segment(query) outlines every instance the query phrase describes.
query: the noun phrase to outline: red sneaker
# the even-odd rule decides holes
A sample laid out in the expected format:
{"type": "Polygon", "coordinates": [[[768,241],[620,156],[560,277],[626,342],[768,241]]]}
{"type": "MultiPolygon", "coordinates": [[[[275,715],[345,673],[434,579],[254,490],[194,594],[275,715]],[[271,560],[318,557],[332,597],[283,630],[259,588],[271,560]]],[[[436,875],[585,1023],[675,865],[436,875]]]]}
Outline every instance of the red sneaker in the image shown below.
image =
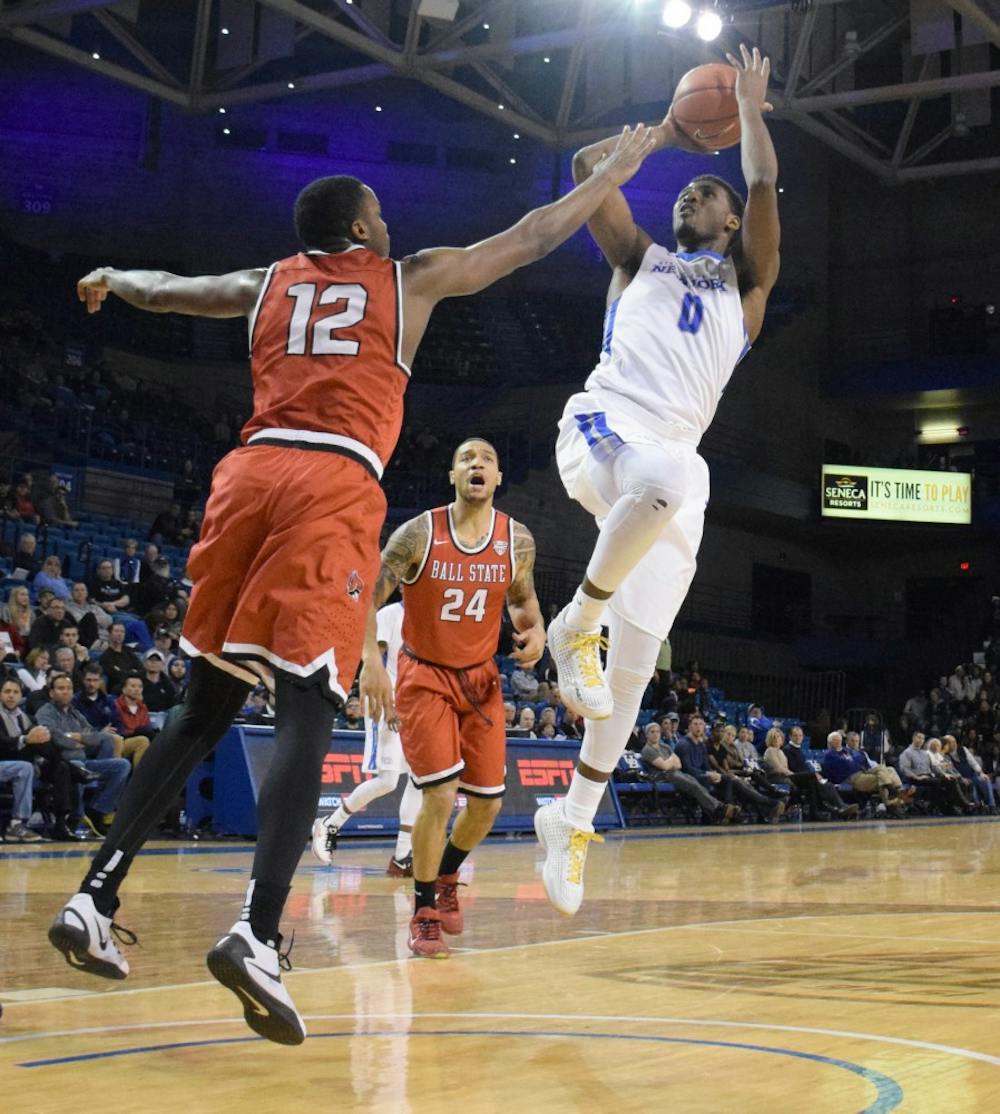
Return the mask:
{"type": "Polygon", "coordinates": [[[411,951],[417,956],[438,959],[446,959],[449,955],[448,947],[441,934],[441,922],[437,911],[428,907],[424,907],[417,911],[410,922],[408,945],[411,951]]]}
{"type": "Polygon", "coordinates": [[[390,860],[386,872],[387,876],[401,878],[409,878],[413,876],[413,859],[411,853],[406,856],[402,859],[397,859],[394,855],[390,860]]]}
{"type": "Polygon", "coordinates": [[[460,874],[456,872],[448,875],[439,875],[436,884],[436,906],[443,931],[450,935],[458,935],[462,933],[464,928],[464,921],[463,914],[458,901],[457,889],[460,884],[458,880],[460,874]]]}

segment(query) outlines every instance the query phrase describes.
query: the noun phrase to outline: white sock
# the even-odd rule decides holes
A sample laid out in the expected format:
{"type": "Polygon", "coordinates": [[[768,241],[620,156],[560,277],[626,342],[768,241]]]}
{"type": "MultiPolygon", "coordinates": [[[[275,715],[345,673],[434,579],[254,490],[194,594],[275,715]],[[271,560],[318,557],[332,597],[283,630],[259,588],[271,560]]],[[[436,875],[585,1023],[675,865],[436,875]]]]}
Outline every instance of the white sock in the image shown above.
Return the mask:
{"type": "Polygon", "coordinates": [[[607,785],[607,781],[595,782],[575,771],[568,792],[563,801],[563,809],[566,820],[575,828],[589,832],[593,831],[593,819],[598,809],[607,785]]]}
{"type": "Polygon", "coordinates": [[[412,833],[408,831],[404,831],[400,830],[397,837],[395,852],[395,857],[397,861],[401,861],[407,857],[412,851],[412,833]]]}
{"type": "Polygon", "coordinates": [[[565,622],[569,629],[586,632],[593,632],[599,630],[601,626],[601,619],[608,603],[608,599],[597,599],[586,594],[581,587],[578,587],[572,600],[565,610],[565,622]]]}

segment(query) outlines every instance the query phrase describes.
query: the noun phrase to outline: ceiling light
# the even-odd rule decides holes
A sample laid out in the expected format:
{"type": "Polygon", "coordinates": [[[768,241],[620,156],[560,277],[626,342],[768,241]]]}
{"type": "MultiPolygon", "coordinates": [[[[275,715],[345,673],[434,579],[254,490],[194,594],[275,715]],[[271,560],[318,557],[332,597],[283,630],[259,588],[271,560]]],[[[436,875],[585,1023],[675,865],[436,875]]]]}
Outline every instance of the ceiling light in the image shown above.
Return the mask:
{"type": "Polygon", "coordinates": [[[505,105],[501,103],[497,104],[498,110],[504,110],[505,105]]]}
{"type": "Polygon", "coordinates": [[[516,160],[517,161],[515,157],[511,157],[509,161],[512,164],[516,164],[516,160]]]}
{"type": "Polygon", "coordinates": [[[227,127],[226,127],[224,128],[223,129],[223,134],[227,136],[231,134],[231,129],[227,127]]]}
{"type": "Polygon", "coordinates": [[[543,62],[547,64],[551,62],[551,58],[548,56],[544,56],[543,58],[543,62]]]}
{"type": "Polygon", "coordinates": [[[95,60],[100,60],[101,56],[97,51],[93,52],[92,53],[91,57],[95,60]]]}
{"type": "Polygon", "coordinates": [[[513,137],[516,141],[520,139],[520,134],[518,133],[513,133],[513,137]]]}
{"type": "Polygon", "coordinates": [[[490,29],[490,25],[488,22],[484,22],[482,26],[484,30],[488,30],[490,29]]]}
{"type": "Polygon", "coordinates": [[[661,20],[666,27],[673,29],[678,29],[685,26],[691,18],[692,12],[691,5],[684,0],[666,0],[662,11],[661,20]]]}
{"type": "Polygon", "coordinates": [[[381,105],[376,105],[375,107],[375,111],[378,112],[382,112],[383,110],[381,105]]]}
{"type": "Polygon", "coordinates": [[[229,29],[226,27],[222,27],[220,30],[220,34],[228,36],[230,33],[229,29]]]}
{"type": "Polygon", "coordinates": [[[226,110],[227,111],[225,107],[220,107],[217,111],[221,114],[226,114],[226,110]]]}
{"type": "Polygon", "coordinates": [[[710,42],[715,40],[720,35],[723,25],[722,19],[716,11],[706,10],[699,15],[696,26],[696,33],[703,41],[710,42]]]}
{"type": "Polygon", "coordinates": [[[294,89],[295,87],[295,83],[290,81],[287,84],[288,89],[294,89]]]}

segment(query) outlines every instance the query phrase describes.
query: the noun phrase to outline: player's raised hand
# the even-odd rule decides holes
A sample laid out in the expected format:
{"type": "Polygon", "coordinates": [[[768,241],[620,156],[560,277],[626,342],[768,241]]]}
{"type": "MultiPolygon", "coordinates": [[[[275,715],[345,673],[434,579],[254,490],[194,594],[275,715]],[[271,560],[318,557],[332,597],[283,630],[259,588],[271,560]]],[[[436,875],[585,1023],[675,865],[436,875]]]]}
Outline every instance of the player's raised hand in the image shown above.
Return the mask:
{"type": "Polygon", "coordinates": [[[79,280],[77,286],[78,300],[86,304],[87,312],[92,314],[99,311],[110,290],[108,283],[108,274],[112,269],[103,266],[92,271],[79,280]]]}
{"type": "Polygon", "coordinates": [[[513,634],[512,640],[516,648],[512,651],[511,655],[519,664],[530,667],[536,664],[541,658],[545,648],[546,638],[544,626],[537,625],[513,634]]]}
{"type": "Polygon", "coordinates": [[[685,150],[702,155],[710,155],[719,153],[709,151],[688,136],[677,124],[672,114],[673,110],[672,105],[662,123],[656,127],[661,136],[659,147],[664,148],[671,147],[685,150]]]}
{"type": "Polygon", "coordinates": [[[386,669],[380,658],[365,657],[359,679],[359,697],[366,714],[378,723],[383,718],[391,730],[398,730],[399,723],[394,704],[393,686],[386,669]]]}
{"type": "Polygon", "coordinates": [[[615,148],[597,164],[592,176],[601,177],[617,186],[625,184],[638,170],[645,158],[658,147],[657,129],[641,124],[633,128],[626,126],[619,137],[615,148]]]}
{"type": "Polygon", "coordinates": [[[767,101],[767,88],[770,72],[770,59],[762,54],[758,48],[754,47],[752,53],[744,43],[740,45],[741,59],[736,58],[733,54],[727,53],[727,59],[737,72],[737,77],[734,92],[739,103],[748,103],[763,113],[773,111],[773,105],[767,101]]]}

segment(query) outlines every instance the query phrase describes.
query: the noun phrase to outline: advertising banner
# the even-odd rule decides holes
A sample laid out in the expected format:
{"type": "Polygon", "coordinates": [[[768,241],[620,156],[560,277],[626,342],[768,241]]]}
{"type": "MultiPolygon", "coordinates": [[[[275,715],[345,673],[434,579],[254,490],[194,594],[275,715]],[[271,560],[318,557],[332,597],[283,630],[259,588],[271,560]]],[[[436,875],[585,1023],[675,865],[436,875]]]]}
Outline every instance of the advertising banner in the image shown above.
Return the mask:
{"type": "Polygon", "coordinates": [[[823,517],[855,518],[873,520],[963,525],[971,523],[971,474],[943,471],[924,471],[851,465],[824,464],[822,469],[821,496],[821,512],[823,517]]]}

